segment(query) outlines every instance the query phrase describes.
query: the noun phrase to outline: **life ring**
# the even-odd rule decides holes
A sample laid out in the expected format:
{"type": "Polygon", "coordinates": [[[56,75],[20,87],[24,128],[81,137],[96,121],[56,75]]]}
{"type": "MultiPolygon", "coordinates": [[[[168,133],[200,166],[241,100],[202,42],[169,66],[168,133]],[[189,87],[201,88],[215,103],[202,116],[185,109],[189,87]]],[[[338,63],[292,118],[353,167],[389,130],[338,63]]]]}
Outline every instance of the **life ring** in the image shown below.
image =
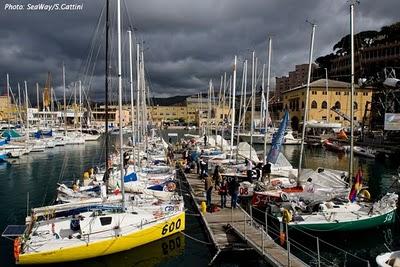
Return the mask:
{"type": "Polygon", "coordinates": [[[284,209],[282,212],[282,216],[283,220],[285,223],[289,223],[292,219],[292,215],[290,211],[288,209],[284,209]]]}
{"type": "Polygon", "coordinates": [[[368,200],[370,200],[371,196],[368,190],[364,189],[362,190],[361,190],[359,194],[364,198],[368,200]]]}
{"type": "Polygon", "coordinates": [[[281,192],[280,195],[281,200],[284,201],[288,201],[289,200],[289,196],[284,192],[281,192]]]}
{"type": "Polygon", "coordinates": [[[19,259],[20,252],[21,248],[21,242],[20,238],[16,238],[14,241],[14,257],[17,262],[19,259]]]}

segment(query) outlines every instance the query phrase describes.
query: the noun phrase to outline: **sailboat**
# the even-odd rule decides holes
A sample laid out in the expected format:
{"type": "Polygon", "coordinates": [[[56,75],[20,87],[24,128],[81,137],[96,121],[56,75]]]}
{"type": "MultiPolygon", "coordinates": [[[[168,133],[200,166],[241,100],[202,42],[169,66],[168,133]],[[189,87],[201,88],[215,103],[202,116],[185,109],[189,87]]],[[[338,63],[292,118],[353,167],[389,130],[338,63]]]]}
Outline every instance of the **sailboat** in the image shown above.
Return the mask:
{"type": "MultiPolygon", "coordinates": [[[[17,264],[35,264],[56,263],[93,258],[131,249],[177,233],[183,231],[185,227],[185,215],[183,203],[180,199],[175,203],[171,202],[167,205],[150,205],[139,207],[130,204],[131,199],[126,199],[124,191],[124,179],[121,180],[122,199],[121,203],[113,204],[102,203],[74,204],[65,204],[49,206],[33,209],[31,215],[27,217],[25,226],[8,226],[3,233],[4,237],[18,236],[14,241],[14,255],[17,264]]],[[[118,45],[119,107],[121,110],[122,104],[121,51],[121,33],[120,0],[117,1],[118,45]]],[[[120,155],[121,177],[123,177],[123,160],[121,150],[120,155]]],[[[120,129],[120,144],[122,144],[122,129],[120,129]]],[[[122,127],[122,123],[121,118],[118,126],[122,127]]],[[[108,23],[108,6],[107,2],[107,21],[108,23]]],[[[107,23],[107,32],[109,27],[107,23]]]]}

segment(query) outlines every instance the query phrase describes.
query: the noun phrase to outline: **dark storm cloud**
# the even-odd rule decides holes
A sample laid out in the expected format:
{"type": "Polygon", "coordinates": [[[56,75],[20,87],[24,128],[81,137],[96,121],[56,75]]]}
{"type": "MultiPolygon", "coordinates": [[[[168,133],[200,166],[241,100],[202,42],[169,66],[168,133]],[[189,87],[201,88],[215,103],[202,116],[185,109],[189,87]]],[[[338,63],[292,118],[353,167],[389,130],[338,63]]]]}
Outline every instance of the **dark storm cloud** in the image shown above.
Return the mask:
{"type": "MultiPolygon", "coordinates": [[[[137,41],[144,41],[146,67],[153,95],[158,96],[192,94],[206,89],[209,79],[213,79],[214,85],[218,89],[220,76],[224,71],[231,72],[234,54],[239,56],[238,78],[241,77],[242,62],[246,58],[250,60],[252,49],[256,50],[260,65],[266,62],[267,35],[272,34],[273,44],[272,76],[286,75],[295,65],[307,62],[311,27],[306,23],[306,19],[315,20],[318,25],[316,34],[314,58],[332,52],[333,45],[349,31],[349,9],[347,1],[332,1],[294,0],[278,1],[254,0],[250,1],[228,0],[205,0],[201,1],[169,0],[126,1],[122,1],[123,13],[124,52],[123,77],[128,78],[127,45],[126,32],[130,19],[137,30],[137,41]]],[[[48,70],[53,73],[54,86],[58,95],[62,95],[61,80],[61,64],[65,61],[68,84],[78,79],[84,80],[84,87],[90,87],[89,94],[95,99],[102,99],[104,85],[104,16],[100,23],[100,32],[95,33],[96,24],[106,1],[86,0],[65,1],[57,0],[47,0],[40,3],[84,3],[83,11],[56,12],[10,11],[4,10],[3,2],[0,8],[0,58],[1,84],[5,85],[5,72],[11,73],[11,85],[15,87],[17,81],[27,80],[31,89],[36,81],[44,85],[48,70]],[[97,61],[88,70],[84,68],[86,60],[89,56],[91,41],[94,49],[91,62],[97,61]]],[[[377,30],[382,26],[398,21],[399,0],[372,1],[368,0],[356,6],[355,21],[356,32],[369,29],[377,30]]],[[[39,0],[8,0],[8,3],[35,4],[39,0]]],[[[116,35],[112,32],[112,58],[115,59],[116,49],[116,35]]],[[[113,27],[115,28],[115,1],[111,0],[112,9],[111,14],[113,27]]],[[[117,63],[113,63],[111,72],[115,73],[117,63]]],[[[127,87],[126,78],[123,84],[127,87]]]]}

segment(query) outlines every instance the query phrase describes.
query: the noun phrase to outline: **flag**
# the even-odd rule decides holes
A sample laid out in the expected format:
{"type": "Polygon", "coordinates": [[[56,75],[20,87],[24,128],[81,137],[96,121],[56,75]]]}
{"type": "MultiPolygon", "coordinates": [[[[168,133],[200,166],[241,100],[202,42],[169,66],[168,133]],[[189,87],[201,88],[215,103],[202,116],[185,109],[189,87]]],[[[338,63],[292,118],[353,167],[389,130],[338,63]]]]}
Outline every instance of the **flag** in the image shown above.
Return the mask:
{"type": "Polygon", "coordinates": [[[362,168],[360,168],[357,173],[354,180],[351,190],[349,194],[349,200],[352,202],[354,202],[358,193],[359,193],[362,187],[363,173],[361,169],[362,168]]]}
{"type": "Polygon", "coordinates": [[[120,193],[120,187],[118,182],[117,181],[117,185],[113,192],[116,196],[117,195],[120,193]]]}
{"type": "Polygon", "coordinates": [[[284,139],[285,131],[288,125],[289,119],[289,113],[286,111],[283,118],[281,122],[278,130],[274,135],[272,141],[271,149],[270,150],[267,157],[267,161],[271,162],[271,163],[275,164],[278,158],[281,147],[284,139]]]}

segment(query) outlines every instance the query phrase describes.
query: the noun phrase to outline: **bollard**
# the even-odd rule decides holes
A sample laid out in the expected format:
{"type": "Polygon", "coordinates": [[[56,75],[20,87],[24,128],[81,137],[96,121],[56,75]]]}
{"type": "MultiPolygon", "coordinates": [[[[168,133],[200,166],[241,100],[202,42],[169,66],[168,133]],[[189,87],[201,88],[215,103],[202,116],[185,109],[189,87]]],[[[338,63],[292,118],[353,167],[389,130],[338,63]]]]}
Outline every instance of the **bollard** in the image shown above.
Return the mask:
{"type": "Polygon", "coordinates": [[[206,214],[207,208],[207,206],[205,202],[203,200],[201,203],[201,212],[204,214],[206,214]]]}

